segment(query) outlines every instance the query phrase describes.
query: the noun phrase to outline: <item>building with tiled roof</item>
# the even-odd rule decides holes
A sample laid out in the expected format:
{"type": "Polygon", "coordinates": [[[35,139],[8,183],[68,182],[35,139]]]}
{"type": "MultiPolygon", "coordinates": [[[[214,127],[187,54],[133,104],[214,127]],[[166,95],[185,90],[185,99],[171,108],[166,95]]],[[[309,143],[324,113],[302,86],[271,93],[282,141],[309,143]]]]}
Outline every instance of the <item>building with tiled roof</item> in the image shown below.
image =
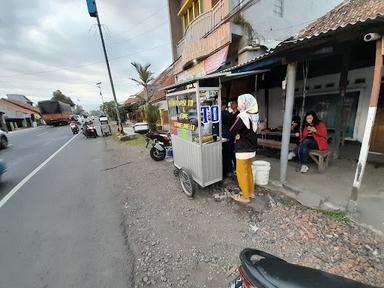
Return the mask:
{"type": "Polygon", "coordinates": [[[2,118],[2,125],[6,125],[7,130],[11,130],[18,127],[25,127],[32,126],[32,123],[39,119],[40,119],[40,111],[34,107],[27,104],[16,101],[11,101],[7,99],[0,99],[0,110],[2,118]]]}
{"type": "Polygon", "coordinates": [[[161,89],[175,83],[174,65],[172,64],[163,71],[151,84],[153,92],[150,98],[150,103],[156,103],[165,100],[165,91],[161,89]]]}
{"type": "Polygon", "coordinates": [[[6,99],[6,101],[7,101],[21,107],[26,109],[29,110],[30,110],[38,114],[40,114],[40,110],[39,108],[23,102],[19,101],[12,100],[6,99]]]}
{"type": "Polygon", "coordinates": [[[316,37],[322,34],[325,34],[331,31],[335,31],[339,29],[348,28],[348,26],[353,26],[357,24],[369,23],[371,21],[379,21],[384,24],[384,0],[347,0],[342,3],[315,21],[311,23],[301,31],[298,34],[295,38],[300,39],[316,37]]]}

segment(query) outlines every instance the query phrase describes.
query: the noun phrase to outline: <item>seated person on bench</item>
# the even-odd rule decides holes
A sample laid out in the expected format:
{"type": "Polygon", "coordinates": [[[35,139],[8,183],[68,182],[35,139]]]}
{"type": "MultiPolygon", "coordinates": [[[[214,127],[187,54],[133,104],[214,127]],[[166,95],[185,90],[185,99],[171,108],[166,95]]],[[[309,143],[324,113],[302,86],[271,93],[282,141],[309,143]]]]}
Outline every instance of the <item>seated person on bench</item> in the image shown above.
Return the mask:
{"type": "Polygon", "coordinates": [[[305,115],[303,124],[303,128],[300,134],[300,143],[294,151],[289,153],[288,158],[289,160],[297,156],[299,164],[301,165],[300,170],[301,173],[305,173],[309,171],[308,162],[309,152],[312,150],[328,150],[327,135],[327,129],[325,125],[318,117],[315,112],[311,111],[305,115]]]}

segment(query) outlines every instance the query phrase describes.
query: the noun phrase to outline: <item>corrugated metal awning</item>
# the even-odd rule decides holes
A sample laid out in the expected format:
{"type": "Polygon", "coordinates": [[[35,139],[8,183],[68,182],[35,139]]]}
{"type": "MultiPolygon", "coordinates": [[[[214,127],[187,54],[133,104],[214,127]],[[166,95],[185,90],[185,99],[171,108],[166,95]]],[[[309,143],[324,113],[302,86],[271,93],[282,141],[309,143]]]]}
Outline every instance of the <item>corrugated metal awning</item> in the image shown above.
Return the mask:
{"type": "Polygon", "coordinates": [[[216,78],[220,78],[222,82],[223,82],[238,78],[247,77],[253,75],[264,73],[269,71],[269,69],[265,69],[263,70],[258,70],[250,71],[235,73],[228,72],[222,73],[216,73],[203,76],[192,79],[178,83],[162,88],[162,90],[169,90],[182,86],[194,83],[198,81],[206,80],[216,78]]]}

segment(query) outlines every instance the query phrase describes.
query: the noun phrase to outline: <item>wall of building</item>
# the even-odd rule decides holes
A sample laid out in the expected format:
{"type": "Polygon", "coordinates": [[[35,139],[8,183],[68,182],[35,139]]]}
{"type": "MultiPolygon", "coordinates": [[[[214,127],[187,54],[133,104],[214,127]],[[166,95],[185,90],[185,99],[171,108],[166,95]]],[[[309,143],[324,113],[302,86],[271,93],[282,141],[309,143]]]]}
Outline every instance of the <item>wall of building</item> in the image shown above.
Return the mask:
{"type": "MultiPolygon", "coordinates": [[[[373,79],[373,67],[368,67],[366,68],[358,69],[349,71],[348,79],[349,83],[347,87],[347,93],[356,91],[360,93],[359,96],[352,140],[362,141],[366,122],[373,79]],[[364,79],[364,83],[355,83],[363,81],[361,80],[364,79]]],[[[335,94],[339,93],[338,87],[340,75],[339,73],[335,74],[330,74],[308,79],[307,84],[308,89],[306,97],[314,97],[323,94],[335,94]],[[334,87],[326,87],[331,85],[332,83],[334,87]]],[[[283,123],[284,105],[284,101],[282,95],[282,90],[280,87],[277,87],[269,89],[269,116],[268,123],[271,128],[281,127],[283,123]]],[[[295,97],[302,97],[303,85],[303,81],[298,81],[296,84],[296,88],[295,97]]],[[[257,96],[260,103],[263,103],[264,99],[264,95],[263,91],[259,91],[257,96]]],[[[262,110],[263,105],[260,105],[262,110]]]]}
{"type": "Polygon", "coordinates": [[[12,109],[11,109],[6,105],[1,105],[0,103],[0,109],[4,114],[5,119],[9,118],[10,119],[28,119],[31,117],[30,114],[26,114],[21,112],[18,112],[12,109]]]}
{"type": "Polygon", "coordinates": [[[311,22],[324,14],[342,2],[342,0],[297,0],[293,1],[289,0],[260,0],[260,1],[248,9],[243,14],[245,18],[251,23],[256,33],[260,36],[261,44],[264,44],[270,48],[276,45],[278,41],[282,41],[295,34],[311,22]],[[275,4],[277,4],[281,1],[282,5],[282,17],[276,14],[275,9],[275,4]]]}
{"type": "Polygon", "coordinates": [[[181,7],[181,1],[179,0],[168,0],[169,18],[170,24],[169,24],[171,36],[172,46],[172,50],[173,60],[175,61],[177,56],[176,55],[176,46],[177,44],[183,36],[183,28],[181,19],[177,14],[181,7]]]}

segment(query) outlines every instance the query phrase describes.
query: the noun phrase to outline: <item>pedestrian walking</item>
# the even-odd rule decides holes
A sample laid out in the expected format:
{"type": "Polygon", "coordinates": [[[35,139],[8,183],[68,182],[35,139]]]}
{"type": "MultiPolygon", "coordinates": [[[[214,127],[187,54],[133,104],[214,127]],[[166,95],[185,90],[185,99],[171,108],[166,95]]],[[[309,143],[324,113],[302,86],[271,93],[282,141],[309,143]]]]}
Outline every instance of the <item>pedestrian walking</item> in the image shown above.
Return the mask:
{"type": "Polygon", "coordinates": [[[241,195],[233,195],[232,198],[236,201],[243,203],[249,203],[251,198],[255,198],[254,189],[254,183],[252,169],[252,159],[256,156],[257,136],[256,134],[259,117],[257,101],[253,95],[249,94],[243,94],[238,97],[238,107],[240,112],[230,130],[235,139],[235,147],[236,167],[237,177],[241,192],[241,195]]]}

